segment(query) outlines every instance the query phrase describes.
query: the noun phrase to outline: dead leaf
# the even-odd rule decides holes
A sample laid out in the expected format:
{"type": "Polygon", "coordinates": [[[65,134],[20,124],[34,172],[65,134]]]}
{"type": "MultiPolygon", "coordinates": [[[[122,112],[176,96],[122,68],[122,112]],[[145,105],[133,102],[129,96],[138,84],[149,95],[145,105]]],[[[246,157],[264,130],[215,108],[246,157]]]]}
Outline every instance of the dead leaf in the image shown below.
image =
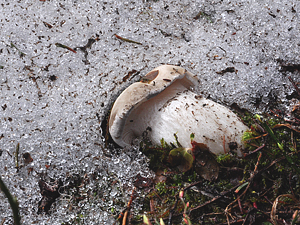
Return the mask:
{"type": "Polygon", "coordinates": [[[212,181],[217,179],[218,178],[219,170],[219,165],[207,146],[206,145],[202,143],[198,143],[193,141],[192,143],[193,147],[193,151],[195,155],[195,171],[202,177],[207,180],[212,181]]]}

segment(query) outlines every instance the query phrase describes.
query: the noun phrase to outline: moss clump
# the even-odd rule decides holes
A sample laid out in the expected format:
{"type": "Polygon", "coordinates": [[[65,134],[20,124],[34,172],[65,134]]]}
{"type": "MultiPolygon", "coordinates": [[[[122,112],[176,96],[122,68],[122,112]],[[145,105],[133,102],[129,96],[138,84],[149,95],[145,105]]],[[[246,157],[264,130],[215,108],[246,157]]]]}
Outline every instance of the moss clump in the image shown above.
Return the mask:
{"type": "MultiPolygon", "coordinates": [[[[151,191],[145,194],[143,211],[154,225],[162,217],[167,225],[172,217],[172,224],[185,224],[182,219],[189,218],[193,225],[202,223],[209,224],[224,223],[231,222],[231,215],[233,220],[238,217],[245,221],[250,217],[254,222],[262,224],[268,222],[273,203],[279,195],[292,194],[296,199],[300,199],[300,161],[299,157],[300,141],[300,131],[292,124],[288,123],[281,118],[266,115],[262,116],[252,115],[248,113],[242,118],[251,129],[242,135],[246,146],[242,160],[231,154],[217,155],[216,159],[220,166],[218,179],[213,181],[205,180],[192,169],[184,173],[180,173],[176,168],[171,168],[168,159],[169,152],[174,148],[180,147],[178,143],[172,144],[165,143],[163,139],[160,147],[143,143],[141,149],[150,159],[150,167],[154,170],[164,170],[165,181],[156,184],[151,191]],[[184,190],[183,200],[185,203],[189,202],[189,207],[184,206],[179,198],[180,190],[184,190]]],[[[291,204],[281,205],[282,209],[290,212],[284,217],[286,221],[291,221],[294,210],[292,202],[286,202],[291,204]]],[[[136,219],[135,224],[141,224],[141,220],[136,219]]]]}

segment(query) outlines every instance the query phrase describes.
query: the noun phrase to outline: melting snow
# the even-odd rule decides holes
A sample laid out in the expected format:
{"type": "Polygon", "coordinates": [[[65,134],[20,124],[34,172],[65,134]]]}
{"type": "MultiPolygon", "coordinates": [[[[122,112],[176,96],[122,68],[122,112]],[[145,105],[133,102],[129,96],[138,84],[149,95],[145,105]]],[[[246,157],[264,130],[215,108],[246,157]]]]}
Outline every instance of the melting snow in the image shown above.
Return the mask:
{"type": "MultiPolygon", "coordinates": [[[[0,107],[0,176],[14,195],[18,198],[23,224],[53,224],[72,223],[77,219],[86,224],[111,224],[114,217],[112,210],[119,211],[123,208],[115,203],[120,202],[126,204],[129,199],[133,178],[139,173],[145,176],[153,176],[147,167],[147,159],[135,149],[125,149],[116,154],[105,148],[103,134],[100,125],[105,118],[105,114],[120,91],[155,67],[165,63],[180,65],[198,75],[201,85],[198,91],[216,101],[229,105],[235,104],[253,112],[267,110],[270,102],[275,101],[282,105],[287,106],[294,90],[287,77],[291,75],[295,82],[300,82],[296,71],[282,71],[282,65],[300,64],[299,19],[300,5],[299,1],[273,1],[269,0],[255,1],[222,1],[190,0],[174,1],[170,0],[124,1],[70,1],[16,1],[2,0],[0,7],[0,107]],[[38,202],[42,199],[38,183],[43,173],[54,180],[60,179],[64,186],[68,185],[69,178],[77,175],[91,179],[79,189],[81,195],[95,193],[91,199],[82,201],[74,206],[72,196],[65,193],[51,206],[50,214],[38,214],[38,202]],[[14,155],[17,143],[21,143],[19,155],[21,167],[17,173],[14,155]],[[114,34],[142,43],[141,45],[122,41],[114,34]],[[26,163],[22,156],[26,151],[34,161],[26,163]],[[60,46],[64,45],[78,52],[76,53],[60,46]],[[226,72],[228,67],[233,67],[232,72],[226,72]],[[93,44],[89,39],[96,40],[93,44]]],[[[0,223],[12,224],[12,214],[8,202],[0,200],[0,223]]],[[[0,192],[0,199],[4,199],[4,195],[0,192]]]]}

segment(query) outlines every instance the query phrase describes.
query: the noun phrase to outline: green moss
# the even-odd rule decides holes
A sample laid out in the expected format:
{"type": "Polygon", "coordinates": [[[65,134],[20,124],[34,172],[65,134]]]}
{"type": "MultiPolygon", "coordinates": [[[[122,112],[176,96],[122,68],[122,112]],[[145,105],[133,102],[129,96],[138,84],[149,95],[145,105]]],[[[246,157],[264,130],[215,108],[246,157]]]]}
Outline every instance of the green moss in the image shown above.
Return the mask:
{"type": "Polygon", "coordinates": [[[216,159],[217,159],[217,162],[221,164],[226,163],[232,162],[233,159],[231,154],[220,154],[222,155],[218,155],[216,159]]]}
{"type": "Polygon", "coordinates": [[[161,182],[157,183],[155,187],[159,195],[160,194],[163,195],[161,194],[166,194],[168,190],[167,187],[166,183],[164,182],[161,182]]]}

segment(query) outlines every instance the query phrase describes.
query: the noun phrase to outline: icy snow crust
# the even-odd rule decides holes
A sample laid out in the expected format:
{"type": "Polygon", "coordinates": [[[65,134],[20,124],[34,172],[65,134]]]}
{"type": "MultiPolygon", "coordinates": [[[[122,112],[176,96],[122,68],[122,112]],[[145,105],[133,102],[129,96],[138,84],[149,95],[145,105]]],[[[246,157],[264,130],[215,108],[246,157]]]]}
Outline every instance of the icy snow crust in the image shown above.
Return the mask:
{"type": "MultiPolygon", "coordinates": [[[[14,195],[18,198],[23,224],[50,224],[73,223],[78,216],[83,224],[112,224],[113,218],[112,208],[119,212],[122,208],[117,202],[127,203],[132,189],[133,177],[139,173],[143,176],[153,176],[147,168],[147,159],[135,149],[121,150],[121,154],[113,154],[104,147],[104,139],[100,126],[105,114],[118,94],[122,90],[154,68],[162,64],[174,64],[182,66],[198,76],[201,82],[198,91],[205,96],[227,105],[236,104],[253,112],[265,110],[269,102],[275,100],[283,105],[287,105],[289,97],[294,90],[287,77],[292,76],[296,83],[300,81],[296,73],[280,71],[280,62],[300,64],[299,1],[278,0],[244,1],[195,1],[191,0],[173,1],[169,0],[147,1],[18,1],[2,0],[0,6],[0,169],[1,177],[14,195]],[[37,207],[41,197],[38,183],[42,173],[46,173],[49,178],[61,179],[66,186],[69,177],[76,174],[90,178],[86,186],[80,187],[82,192],[90,194],[94,197],[82,201],[77,205],[72,207],[70,196],[61,196],[52,207],[49,214],[37,214],[37,207]],[[14,155],[17,143],[20,143],[20,171],[16,171],[14,155]],[[87,49],[87,55],[77,47],[85,46],[90,38],[97,40],[87,49]],[[29,152],[34,161],[26,165],[22,157],[25,152],[29,152]],[[142,43],[142,45],[122,41],[116,38],[114,34],[142,43]],[[59,43],[75,49],[77,53],[59,47],[54,44],[59,43]],[[228,67],[233,67],[237,72],[217,74],[228,67]],[[101,196],[91,194],[95,187],[102,190],[101,196]],[[91,174],[97,175],[93,180],[91,174]]],[[[0,222],[12,224],[12,214],[8,203],[0,192],[0,222]]]]}

